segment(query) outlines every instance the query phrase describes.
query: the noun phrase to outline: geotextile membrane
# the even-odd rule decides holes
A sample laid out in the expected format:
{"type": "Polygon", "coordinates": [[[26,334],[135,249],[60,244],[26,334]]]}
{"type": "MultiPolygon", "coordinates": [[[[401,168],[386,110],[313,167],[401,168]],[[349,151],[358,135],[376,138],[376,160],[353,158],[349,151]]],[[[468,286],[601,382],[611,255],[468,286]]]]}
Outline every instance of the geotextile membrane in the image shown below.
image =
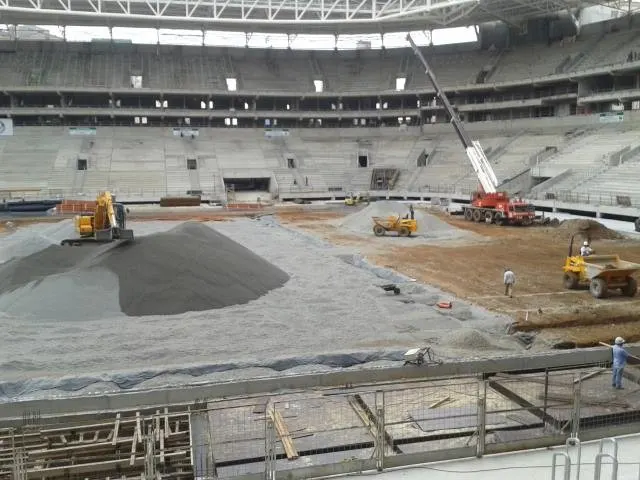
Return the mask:
{"type": "MultiPolygon", "coordinates": [[[[75,279],[72,284],[95,283],[96,272],[107,270],[117,277],[119,305],[112,307],[128,316],[173,315],[187,312],[217,309],[250,302],[281,286],[289,280],[288,274],[241,245],[207,226],[196,222],[187,222],[169,231],[136,238],[133,242],[71,247],[54,245],[28,256],[11,260],[0,266],[0,297],[21,289],[21,301],[43,301],[37,287],[45,282],[49,290],[59,283],[60,289],[55,296],[61,304],[59,309],[54,301],[47,305],[48,318],[69,315],[69,302],[76,302],[78,313],[91,309],[92,298],[82,298],[82,288],[74,289],[69,282],[55,280],[67,277],[75,279]]],[[[93,285],[92,295],[101,295],[93,285]]],[[[113,284],[104,287],[112,294],[113,284]]]]}

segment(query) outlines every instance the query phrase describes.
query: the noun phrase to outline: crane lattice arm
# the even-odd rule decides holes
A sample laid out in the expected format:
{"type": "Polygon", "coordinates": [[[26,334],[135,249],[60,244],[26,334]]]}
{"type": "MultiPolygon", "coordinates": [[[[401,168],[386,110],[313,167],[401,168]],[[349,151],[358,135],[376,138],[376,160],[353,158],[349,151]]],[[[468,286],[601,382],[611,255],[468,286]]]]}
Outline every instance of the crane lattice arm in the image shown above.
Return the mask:
{"type": "Polygon", "coordinates": [[[479,142],[471,140],[457,114],[451,105],[444,91],[441,89],[437,80],[425,58],[420,50],[416,45],[409,33],[406,38],[409,42],[414,52],[425,68],[425,72],[432,84],[436,92],[436,96],[439,98],[450,117],[450,121],[453,125],[456,132],[465,149],[467,155],[472,165],[480,183],[485,193],[496,193],[498,184],[496,176],[479,142]]]}

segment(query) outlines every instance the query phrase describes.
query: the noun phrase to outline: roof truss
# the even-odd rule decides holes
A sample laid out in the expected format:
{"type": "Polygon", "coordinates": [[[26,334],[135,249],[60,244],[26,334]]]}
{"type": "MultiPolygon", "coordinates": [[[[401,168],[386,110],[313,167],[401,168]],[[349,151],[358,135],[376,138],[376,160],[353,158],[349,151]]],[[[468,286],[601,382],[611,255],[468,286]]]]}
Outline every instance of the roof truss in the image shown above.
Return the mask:
{"type": "Polygon", "coordinates": [[[0,0],[0,22],[7,24],[78,25],[123,26],[194,29],[302,33],[380,33],[404,30],[419,30],[476,24],[497,20],[516,23],[532,16],[544,15],[599,2],[588,0],[0,0]]]}

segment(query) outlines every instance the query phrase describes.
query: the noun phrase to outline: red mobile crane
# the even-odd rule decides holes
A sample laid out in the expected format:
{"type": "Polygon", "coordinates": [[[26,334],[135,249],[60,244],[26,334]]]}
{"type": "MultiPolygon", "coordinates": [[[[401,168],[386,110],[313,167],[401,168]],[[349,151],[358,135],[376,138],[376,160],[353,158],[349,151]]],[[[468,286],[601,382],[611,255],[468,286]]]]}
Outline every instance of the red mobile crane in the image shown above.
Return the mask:
{"type": "Polygon", "coordinates": [[[507,193],[496,191],[499,183],[493,170],[479,142],[471,140],[463,125],[444,92],[442,91],[434,74],[422,53],[416,45],[411,36],[407,34],[407,38],[414,52],[425,68],[425,72],[436,91],[436,95],[441,101],[462,144],[478,178],[480,185],[478,190],[472,194],[471,204],[463,207],[464,218],[470,221],[502,224],[531,225],[535,220],[535,206],[520,200],[510,199],[507,193]]]}

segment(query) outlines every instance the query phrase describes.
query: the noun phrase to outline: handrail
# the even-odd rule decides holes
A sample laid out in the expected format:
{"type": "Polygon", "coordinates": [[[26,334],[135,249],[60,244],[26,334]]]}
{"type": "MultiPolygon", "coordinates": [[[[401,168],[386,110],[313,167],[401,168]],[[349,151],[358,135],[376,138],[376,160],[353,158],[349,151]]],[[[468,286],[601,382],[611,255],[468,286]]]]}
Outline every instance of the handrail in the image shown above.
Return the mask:
{"type": "Polygon", "coordinates": [[[560,456],[565,460],[563,468],[563,480],[571,480],[571,460],[567,453],[561,452],[557,452],[559,453],[554,453],[552,460],[552,480],[556,479],[557,460],[560,456]]]}
{"type": "Polygon", "coordinates": [[[576,475],[575,480],[580,480],[581,458],[581,441],[576,437],[571,437],[566,440],[565,444],[566,448],[566,453],[570,459],[569,452],[569,447],[577,447],[576,470],[576,475]]]}
{"type": "Polygon", "coordinates": [[[612,466],[613,466],[611,474],[611,480],[617,480],[618,476],[618,459],[609,454],[605,453],[600,453],[596,455],[595,463],[595,467],[594,480],[600,480],[601,477],[602,461],[604,458],[608,458],[612,460],[612,466]]]}

